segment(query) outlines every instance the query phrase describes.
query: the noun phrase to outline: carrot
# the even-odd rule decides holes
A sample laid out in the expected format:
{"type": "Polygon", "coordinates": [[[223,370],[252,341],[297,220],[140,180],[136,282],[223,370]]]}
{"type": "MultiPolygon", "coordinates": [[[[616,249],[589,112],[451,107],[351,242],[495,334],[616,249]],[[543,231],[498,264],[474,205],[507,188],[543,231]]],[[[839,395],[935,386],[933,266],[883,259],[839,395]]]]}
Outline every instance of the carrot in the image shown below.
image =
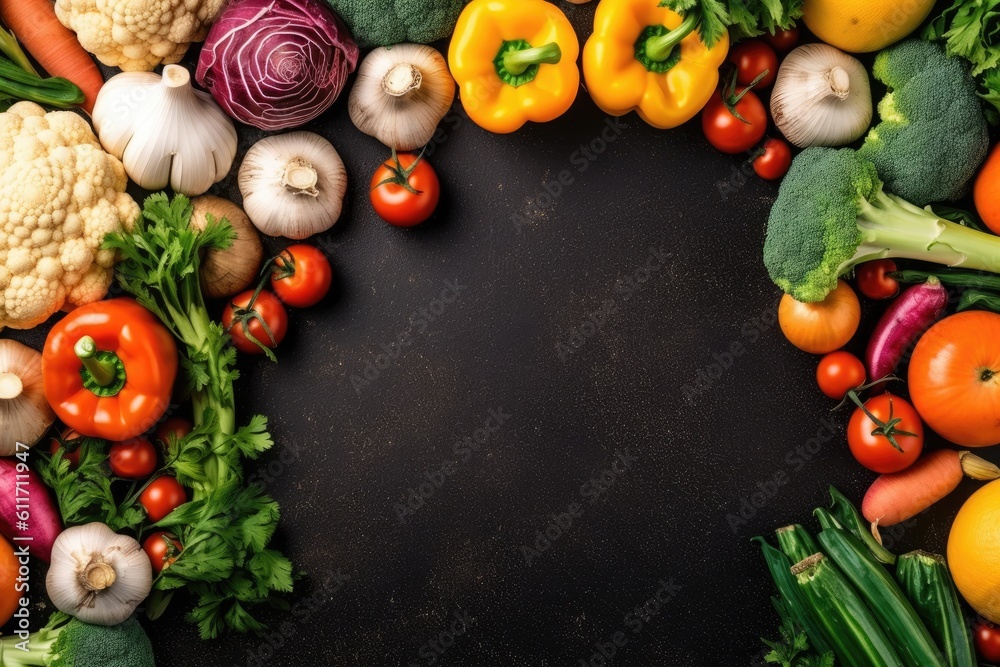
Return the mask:
{"type": "Polygon", "coordinates": [[[880,526],[891,526],[911,518],[947,495],[957,487],[965,475],[978,480],[991,480],[1000,478],[1000,468],[968,451],[938,450],[926,455],[909,468],[899,472],[881,475],[872,484],[862,501],[862,513],[867,520],[880,526]]]}
{"type": "Polygon", "coordinates": [[[974,200],[977,211],[985,224],[995,233],[1000,233],[1000,148],[994,148],[982,167],[976,179],[973,191],[974,200]]]}
{"type": "Polygon", "coordinates": [[[83,108],[88,114],[92,112],[96,96],[105,82],[93,59],[80,45],[74,33],[62,25],[56,16],[52,0],[0,0],[0,18],[16,36],[23,46],[51,76],[67,78],[81,88],[85,96],[83,108]]]}

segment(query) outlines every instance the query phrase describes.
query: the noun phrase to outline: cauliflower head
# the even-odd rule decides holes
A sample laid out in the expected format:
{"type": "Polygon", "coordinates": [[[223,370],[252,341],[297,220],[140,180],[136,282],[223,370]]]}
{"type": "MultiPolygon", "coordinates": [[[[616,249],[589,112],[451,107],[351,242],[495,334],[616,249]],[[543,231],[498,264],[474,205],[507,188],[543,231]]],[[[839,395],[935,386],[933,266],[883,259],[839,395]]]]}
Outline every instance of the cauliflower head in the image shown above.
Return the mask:
{"type": "Polygon", "coordinates": [[[62,24],[75,32],[81,45],[107,66],[118,67],[124,71],[150,71],[161,64],[172,64],[180,61],[191,43],[203,41],[206,37],[210,26],[222,10],[226,0],[56,0],[55,12],[62,24]]]}
{"type": "Polygon", "coordinates": [[[87,122],[78,114],[67,111],[48,112],[32,102],[18,102],[0,116],[0,327],[24,329],[39,325],[61,308],[70,308],[102,299],[111,284],[116,257],[113,251],[100,249],[106,233],[131,228],[140,213],[137,203],[125,192],[127,177],[122,163],[102,149],[87,122]]]}

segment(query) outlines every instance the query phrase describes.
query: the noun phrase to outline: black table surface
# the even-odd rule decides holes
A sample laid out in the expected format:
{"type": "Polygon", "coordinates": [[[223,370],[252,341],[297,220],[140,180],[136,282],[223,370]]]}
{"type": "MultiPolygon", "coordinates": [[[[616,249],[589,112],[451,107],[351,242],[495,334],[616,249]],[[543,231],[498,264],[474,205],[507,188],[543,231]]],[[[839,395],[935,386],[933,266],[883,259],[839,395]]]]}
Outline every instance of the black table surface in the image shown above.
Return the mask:
{"type": "MultiPolygon", "coordinates": [[[[346,163],[351,181],[344,214],[333,229],[314,238],[336,267],[336,289],[319,307],[291,313],[291,331],[275,363],[243,357],[236,399],[240,415],[267,414],[277,445],[250,469],[283,506],[276,542],[303,572],[286,613],[265,614],[272,631],[265,637],[228,636],[204,643],[184,620],[184,600],[147,627],[162,667],[374,665],[621,666],[752,665],[761,663],[761,636],[777,635],[770,580],[753,538],[793,521],[812,526],[811,509],[825,502],[832,483],[857,502],[874,476],[852,460],[842,431],[848,414],[836,412],[814,384],[815,358],[787,343],[775,322],[779,291],[769,280],[760,258],[766,218],[778,187],[748,174],[747,155],[726,156],[707,145],[697,121],[671,131],[654,130],[632,113],[618,120],[601,113],[582,86],[573,108],[558,120],[499,137],[476,127],[456,103],[427,155],[443,181],[442,204],[433,219],[418,229],[397,230],[376,218],[367,199],[369,177],[388,151],[352,126],[343,95],[330,112],[304,128],[328,136],[346,163]]],[[[948,500],[885,536],[893,550],[944,549],[951,518],[976,485],[967,480],[948,500]]],[[[588,35],[594,7],[563,4],[581,35],[588,35]]],[[[240,201],[235,169],[209,192],[240,201]]],[[[858,353],[878,311],[868,303],[862,329],[849,347],[858,353]]],[[[40,348],[47,326],[31,331],[2,333],[40,348]]],[[[240,126],[240,155],[264,133],[240,126]]],[[[272,238],[266,245],[274,252],[288,242],[272,238]]]]}

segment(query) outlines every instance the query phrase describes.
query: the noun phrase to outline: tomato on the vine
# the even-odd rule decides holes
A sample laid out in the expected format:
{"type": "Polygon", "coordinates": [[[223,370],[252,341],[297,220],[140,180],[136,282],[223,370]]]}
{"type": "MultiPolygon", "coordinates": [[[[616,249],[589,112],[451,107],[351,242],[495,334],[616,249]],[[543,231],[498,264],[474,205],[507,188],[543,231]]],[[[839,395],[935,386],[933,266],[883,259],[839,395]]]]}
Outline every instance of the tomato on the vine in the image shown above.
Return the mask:
{"type": "Polygon", "coordinates": [[[151,563],[154,574],[158,574],[176,560],[177,556],[182,550],[182,545],[173,534],[167,531],[157,531],[150,534],[143,542],[143,548],[151,563]]]}
{"type": "Polygon", "coordinates": [[[763,37],[777,52],[786,52],[791,50],[798,43],[800,34],[797,26],[793,26],[786,30],[779,29],[773,35],[769,33],[765,33],[763,37]]]}
{"type": "Polygon", "coordinates": [[[230,334],[234,348],[249,354],[266,354],[273,357],[271,350],[281,343],[288,331],[288,315],[280,300],[272,293],[266,290],[261,290],[254,301],[252,308],[248,307],[254,295],[254,290],[248,290],[234,297],[224,310],[222,317],[222,325],[230,334]]]}
{"type": "Polygon", "coordinates": [[[167,475],[162,475],[150,483],[143,491],[140,496],[139,501],[144,508],[151,522],[158,522],[179,506],[187,502],[187,495],[185,489],[174,477],[167,475]]]}
{"type": "Polygon", "coordinates": [[[156,449],[150,441],[143,438],[134,438],[127,441],[112,443],[109,454],[109,463],[111,470],[116,476],[127,479],[142,479],[150,476],[156,470],[157,460],[156,449]]]}
{"type": "Polygon", "coordinates": [[[778,59],[774,50],[764,42],[756,39],[749,39],[738,43],[729,53],[728,60],[737,67],[737,83],[744,86],[751,85],[760,77],[756,84],[757,89],[768,88],[774,83],[778,68],[778,59]]]}
{"type": "Polygon", "coordinates": [[[324,298],[329,291],[332,283],[332,268],[324,253],[314,246],[306,244],[295,244],[288,247],[274,260],[275,264],[270,276],[271,288],[284,303],[294,308],[304,308],[314,305],[324,298]]]}
{"type": "Polygon", "coordinates": [[[370,199],[374,209],[381,218],[392,225],[400,227],[409,227],[417,225],[429,219],[439,203],[440,193],[440,185],[438,177],[434,169],[422,156],[411,153],[402,153],[397,155],[394,151],[392,159],[384,163],[375,171],[370,184],[370,199]]]}
{"type": "Polygon", "coordinates": [[[81,434],[72,429],[66,429],[57,437],[51,438],[49,450],[50,454],[55,455],[61,447],[63,450],[63,458],[69,461],[71,470],[78,468],[82,444],[70,442],[82,438],[81,434]]]}
{"type": "Polygon", "coordinates": [[[837,400],[842,400],[850,389],[856,389],[865,383],[866,375],[866,370],[862,361],[849,352],[841,350],[826,354],[820,361],[817,368],[816,376],[819,387],[824,394],[830,398],[837,400]]]}
{"type": "Polygon", "coordinates": [[[888,393],[882,393],[867,400],[862,407],[857,407],[852,415],[848,424],[847,436],[850,449],[855,458],[865,467],[877,473],[891,473],[901,471],[914,463],[922,452],[924,441],[923,424],[915,408],[906,400],[888,393]]]}
{"type": "Polygon", "coordinates": [[[855,269],[856,284],[859,291],[868,298],[875,300],[880,300],[892,298],[899,292],[899,283],[887,274],[897,270],[897,264],[892,259],[880,259],[861,263],[855,269]]]}
{"type": "Polygon", "coordinates": [[[767,129],[767,114],[762,102],[748,86],[739,93],[735,93],[735,78],[728,85],[724,84],[712,96],[702,112],[702,126],[704,134],[711,145],[724,153],[735,154],[748,151],[760,142],[767,129]]]}
{"type": "Polygon", "coordinates": [[[792,156],[789,144],[781,139],[771,138],[766,140],[759,155],[754,158],[752,164],[755,173],[761,178],[767,180],[777,180],[783,178],[788,171],[792,161],[792,156]]]}

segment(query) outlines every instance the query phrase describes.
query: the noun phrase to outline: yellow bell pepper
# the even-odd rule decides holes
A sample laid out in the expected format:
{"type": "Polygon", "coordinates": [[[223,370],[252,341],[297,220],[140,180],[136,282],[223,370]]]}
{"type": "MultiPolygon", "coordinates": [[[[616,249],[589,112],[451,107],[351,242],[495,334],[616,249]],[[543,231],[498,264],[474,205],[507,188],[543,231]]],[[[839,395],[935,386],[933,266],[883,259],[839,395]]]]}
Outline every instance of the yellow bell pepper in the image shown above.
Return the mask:
{"type": "Polygon", "coordinates": [[[449,67],[460,88],[460,99],[470,118],[484,129],[498,133],[510,133],[521,127],[526,121],[543,122],[556,118],[569,109],[576,97],[580,76],[576,63],[579,53],[579,45],[574,29],[564,14],[554,5],[543,0],[474,0],[465,7],[458,20],[449,49],[449,67]]]}
{"type": "Polygon", "coordinates": [[[696,13],[683,20],[676,12],[658,6],[658,0],[601,0],[595,14],[595,29],[584,48],[583,62],[586,85],[594,101],[606,113],[619,117],[633,110],[650,125],[662,129],[673,128],[693,118],[708,102],[718,85],[720,67],[726,59],[729,47],[728,32],[711,48],[707,48],[696,30],[698,23],[696,13]]]}

